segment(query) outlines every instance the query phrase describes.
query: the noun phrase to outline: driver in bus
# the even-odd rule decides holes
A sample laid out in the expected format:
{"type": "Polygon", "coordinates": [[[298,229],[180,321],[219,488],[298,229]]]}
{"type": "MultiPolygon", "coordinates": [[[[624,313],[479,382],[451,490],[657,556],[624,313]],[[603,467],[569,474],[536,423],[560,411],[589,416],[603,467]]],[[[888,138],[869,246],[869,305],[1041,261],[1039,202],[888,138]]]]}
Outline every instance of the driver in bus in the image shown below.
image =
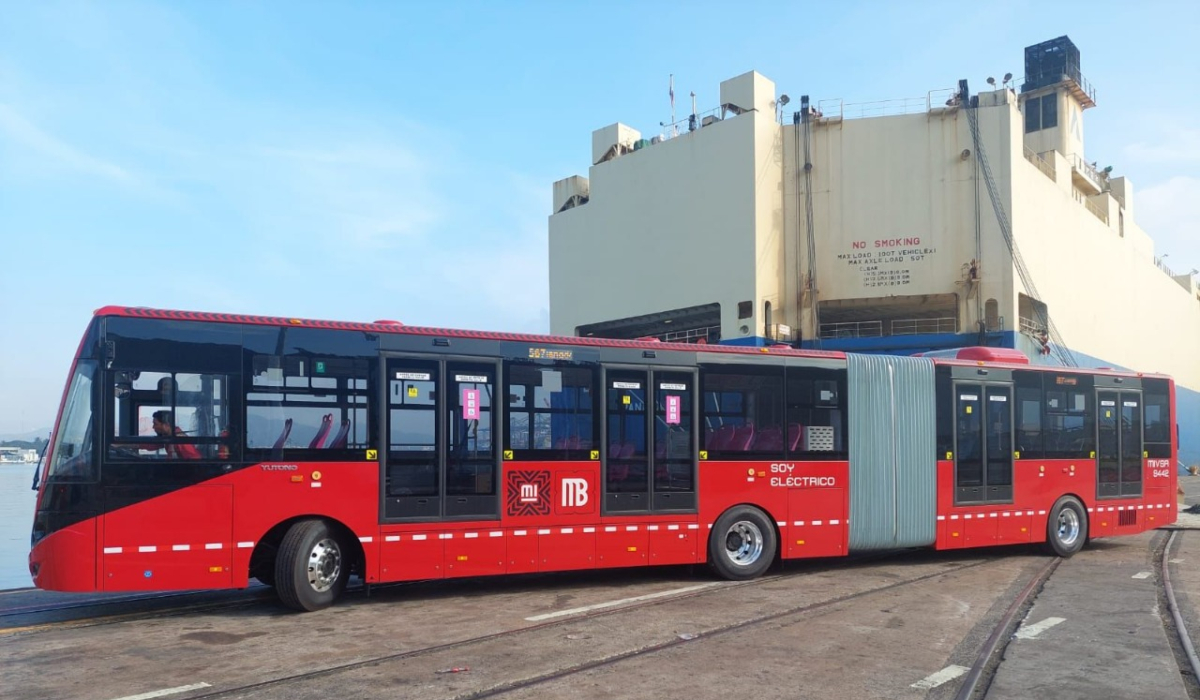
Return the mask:
{"type": "MultiPolygon", "coordinates": [[[[168,410],[159,410],[152,413],[153,421],[152,426],[155,434],[161,437],[184,437],[185,433],[178,427],[174,425],[172,412],[168,410]]],[[[199,460],[201,456],[195,446],[190,444],[166,444],[166,452],[168,457],[173,458],[199,460]]]]}

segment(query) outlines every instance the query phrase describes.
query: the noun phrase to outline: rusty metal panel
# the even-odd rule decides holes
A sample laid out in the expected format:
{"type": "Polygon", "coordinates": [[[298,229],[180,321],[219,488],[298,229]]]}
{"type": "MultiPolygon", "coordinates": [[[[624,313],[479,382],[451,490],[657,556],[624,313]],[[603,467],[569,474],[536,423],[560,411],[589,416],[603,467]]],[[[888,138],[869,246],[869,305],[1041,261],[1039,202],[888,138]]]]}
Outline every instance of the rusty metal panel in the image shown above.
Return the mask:
{"type": "Polygon", "coordinates": [[[848,354],[850,497],[850,549],[860,551],[931,545],[936,539],[936,443],[934,366],[930,358],[848,354]]]}

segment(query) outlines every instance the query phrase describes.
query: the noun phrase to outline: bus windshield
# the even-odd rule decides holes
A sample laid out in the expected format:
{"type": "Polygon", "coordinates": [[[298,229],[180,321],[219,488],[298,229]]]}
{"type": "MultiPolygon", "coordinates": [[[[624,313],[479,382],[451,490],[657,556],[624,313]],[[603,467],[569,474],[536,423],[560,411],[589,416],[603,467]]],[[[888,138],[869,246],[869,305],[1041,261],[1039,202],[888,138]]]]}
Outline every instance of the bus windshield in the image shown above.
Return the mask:
{"type": "Polygon", "coordinates": [[[60,425],[57,432],[56,443],[49,467],[48,479],[95,480],[95,461],[92,457],[93,401],[93,381],[96,370],[96,361],[82,360],[78,363],[68,391],[60,425]]]}

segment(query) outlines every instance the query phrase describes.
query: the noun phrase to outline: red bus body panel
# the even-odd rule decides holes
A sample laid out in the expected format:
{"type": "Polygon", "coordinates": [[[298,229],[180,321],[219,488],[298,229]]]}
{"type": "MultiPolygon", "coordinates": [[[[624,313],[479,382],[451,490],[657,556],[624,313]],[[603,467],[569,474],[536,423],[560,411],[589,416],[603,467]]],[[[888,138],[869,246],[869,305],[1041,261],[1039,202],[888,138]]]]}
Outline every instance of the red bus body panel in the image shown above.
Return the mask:
{"type": "MultiPolygon", "coordinates": [[[[711,528],[724,511],[743,503],[761,508],[777,527],[780,554],[784,559],[845,556],[849,551],[851,485],[849,461],[698,461],[696,512],[604,515],[601,460],[555,462],[504,461],[498,486],[500,518],[486,520],[382,523],[379,462],[263,462],[50,532],[31,549],[30,564],[38,588],[67,591],[164,590],[247,587],[251,555],[271,530],[296,519],[312,517],[335,521],[355,536],[363,549],[363,579],[372,582],[706,562],[711,528]]],[[[1046,540],[1049,514],[1059,497],[1075,495],[1087,509],[1090,538],[1136,534],[1176,520],[1176,453],[1169,459],[1144,459],[1142,498],[1096,499],[1096,460],[1015,459],[1013,466],[1013,503],[955,506],[954,461],[936,461],[936,523],[934,548],[945,549],[1042,542],[1046,540]]],[[[106,307],[96,314],[307,327],[615,347],[642,347],[644,343],[416,328],[387,323],[363,324],[106,307]]],[[[1007,366],[1029,370],[1010,353],[983,351],[953,359],[933,358],[934,364],[1007,366]]],[[[705,346],[704,352],[760,353],[843,359],[843,353],[705,346]]],[[[675,344],[655,343],[656,350],[670,350],[675,344]]]]}

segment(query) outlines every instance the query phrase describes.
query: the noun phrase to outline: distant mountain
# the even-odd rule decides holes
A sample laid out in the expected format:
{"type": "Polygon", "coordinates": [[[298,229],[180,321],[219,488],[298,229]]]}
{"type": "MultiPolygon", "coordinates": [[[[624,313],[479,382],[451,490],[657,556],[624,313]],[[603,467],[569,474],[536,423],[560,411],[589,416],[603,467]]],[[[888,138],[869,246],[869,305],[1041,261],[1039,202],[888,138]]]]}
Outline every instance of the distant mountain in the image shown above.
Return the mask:
{"type": "Polygon", "coordinates": [[[0,433],[0,441],[18,440],[21,441],[32,441],[36,439],[46,440],[52,428],[47,427],[36,430],[27,431],[20,433],[0,433]]]}
{"type": "Polygon", "coordinates": [[[14,440],[6,440],[0,441],[0,447],[9,447],[29,450],[30,449],[34,450],[40,453],[44,448],[46,444],[46,439],[39,438],[32,441],[14,440]]]}

